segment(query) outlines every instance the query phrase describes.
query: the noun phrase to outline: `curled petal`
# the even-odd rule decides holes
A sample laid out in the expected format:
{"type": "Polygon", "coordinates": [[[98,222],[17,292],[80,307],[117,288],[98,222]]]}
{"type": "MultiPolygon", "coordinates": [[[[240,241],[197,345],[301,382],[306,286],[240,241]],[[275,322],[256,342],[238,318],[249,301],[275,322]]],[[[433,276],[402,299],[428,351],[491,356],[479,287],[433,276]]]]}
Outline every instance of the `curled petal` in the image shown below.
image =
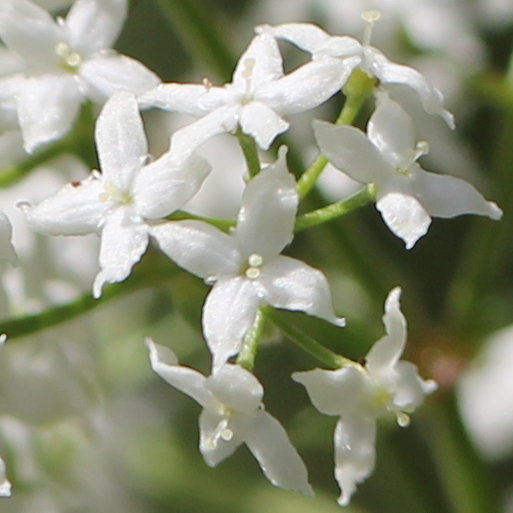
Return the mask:
{"type": "Polygon", "coordinates": [[[406,249],[411,249],[415,244],[417,240],[427,233],[431,220],[430,216],[415,197],[398,192],[394,192],[383,195],[377,202],[376,206],[390,230],[405,242],[406,249]]]}
{"type": "Polygon", "coordinates": [[[301,458],[287,436],[286,432],[279,422],[266,411],[259,411],[257,415],[252,422],[249,430],[246,434],[245,440],[248,447],[258,461],[265,475],[273,485],[287,489],[299,491],[308,496],[315,495],[308,481],[307,470],[301,458]]]}
{"type": "Polygon", "coordinates": [[[396,367],[397,379],[396,385],[397,389],[394,395],[394,404],[399,410],[408,412],[413,410],[421,405],[424,401],[425,396],[435,391],[437,387],[436,383],[432,380],[424,380],[419,376],[417,367],[412,363],[404,361],[399,361],[396,367]]]}
{"type": "Polygon", "coordinates": [[[285,23],[276,26],[262,25],[256,28],[256,33],[263,33],[267,32],[280,39],[284,39],[292,43],[301,49],[310,53],[314,54],[322,44],[331,38],[329,34],[316,25],[307,23],[285,23]]]}

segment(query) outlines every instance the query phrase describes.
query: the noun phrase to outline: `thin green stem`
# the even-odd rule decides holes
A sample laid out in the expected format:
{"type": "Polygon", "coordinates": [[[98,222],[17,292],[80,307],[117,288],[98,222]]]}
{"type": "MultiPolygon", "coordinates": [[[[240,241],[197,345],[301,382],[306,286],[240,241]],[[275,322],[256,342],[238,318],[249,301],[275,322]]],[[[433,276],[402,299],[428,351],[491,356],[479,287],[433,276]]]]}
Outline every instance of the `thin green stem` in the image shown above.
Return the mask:
{"type": "MultiPolygon", "coordinates": [[[[351,125],[354,121],[359,113],[364,103],[374,89],[376,81],[361,71],[357,69],[351,76],[343,90],[346,96],[346,100],[340,114],[335,123],[338,125],[351,125]]],[[[298,190],[300,197],[304,198],[311,190],[315,185],[319,177],[328,163],[328,159],[323,155],[319,155],[313,163],[303,174],[298,181],[298,190]]]]}
{"type": "Polygon", "coordinates": [[[302,215],[296,220],[295,231],[300,231],[310,227],[319,225],[342,216],[368,204],[375,201],[376,192],[374,184],[369,184],[348,198],[302,215]]]}
{"type": "Polygon", "coordinates": [[[252,327],[246,335],[243,342],[241,350],[236,361],[236,363],[240,365],[249,371],[253,371],[256,354],[260,343],[263,337],[265,327],[269,314],[270,307],[264,306],[259,308],[258,312],[252,327]]]}
{"type": "Polygon", "coordinates": [[[164,218],[167,220],[173,221],[182,220],[196,220],[204,222],[212,225],[218,228],[223,231],[227,232],[236,225],[236,220],[222,219],[218,219],[201,216],[193,214],[188,212],[182,211],[177,211],[164,218]]]}
{"type": "Polygon", "coordinates": [[[351,360],[335,353],[321,344],[311,337],[285,320],[279,311],[275,310],[269,310],[269,317],[272,321],[288,338],[329,368],[335,369],[349,365],[353,365],[356,363],[351,360]]]}
{"type": "Polygon", "coordinates": [[[238,140],[244,156],[247,166],[249,175],[251,178],[255,176],[259,173],[261,168],[259,156],[258,151],[256,144],[254,140],[250,135],[245,134],[239,129],[236,134],[238,140]]]}

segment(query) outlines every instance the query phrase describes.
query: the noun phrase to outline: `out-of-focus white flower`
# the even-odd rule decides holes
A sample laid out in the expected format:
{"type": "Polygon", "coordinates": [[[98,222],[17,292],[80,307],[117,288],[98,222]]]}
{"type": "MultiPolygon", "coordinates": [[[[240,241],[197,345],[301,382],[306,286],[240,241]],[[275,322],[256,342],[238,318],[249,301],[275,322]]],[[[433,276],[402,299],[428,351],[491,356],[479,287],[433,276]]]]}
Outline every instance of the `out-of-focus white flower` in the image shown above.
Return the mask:
{"type": "Polygon", "coordinates": [[[12,244],[12,226],[8,218],[3,211],[0,211],[0,260],[6,260],[14,264],[18,263],[16,253],[12,244]]]}
{"type": "Polygon", "coordinates": [[[407,113],[395,102],[383,94],[379,99],[378,106],[369,121],[366,136],[361,130],[347,126],[337,126],[319,121],[314,122],[315,135],[321,150],[336,167],[361,183],[377,185],[377,207],[385,222],[394,234],[404,240],[407,249],[412,248],[418,239],[426,234],[431,221],[431,216],[449,218],[464,214],[484,215],[494,219],[500,219],[502,212],[495,203],[486,201],[473,186],[458,178],[424,171],[415,161],[428,151],[427,142],[419,142],[415,147],[413,125],[407,113]]]}
{"type": "Polygon", "coordinates": [[[281,151],[278,161],[261,171],[248,185],[245,190],[235,229],[231,234],[227,234],[208,224],[197,221],[180,221],[153,226],[151,232],[163,251],[180,266],[214,284],[203,309],[203,327],[206,340],[213,355],[214,368],[218,367],[239,351],[242,340],[254,323],[259,307],[266,304],[279,308],[304,311],[340,325],[344,322],[334,314],[328,282],[323,273],[298,260],[280,254],[293,237],[293,230],[298,203],[295,178],[288,172],[286,165],[286,151],[281,151]]]}
{"type": "Polygon", "coordinates": [[[203,119],[192,125],[187,132],[187,140],[191,138],[190,132],[196,134],[199,139],[197,144],[218,133],[233,132],[239,125],[243,132],[252,136],[261,148],[267,149],[279,133],[285,132],[289,126],[282,116],[306,111],[320,105],[338,91],[349,75],[350,68],[345,76],[327,62],[319,61],[309,63],[284,76],[281,54],[275,38],[269,34],[264,33],[255,37],[239,60],[231,83],[219,88],[206,82],[202,85],[184,84],[162,84],[139,97],[143,105],[153,105],[164,109],[186,113],[203,119]]]}
{"type": "Polygon", "coordinates": [[[288,23],[272,27],[265,25],[257,27],[257,32],[271,34],[275,37],[289,41],[303,50],[312,54],[313,61],[326,61],[331,62],[341,75],[347,78],[352,70],[358,66],[370,76],[377,78],[381,87],[391,88],[397,86],[406,86],[416,92],[426,112],[440,115],[450,127],[454,127],[453,116],[443,108],[443,97],[440,91],[431,85],[421,73],[410,67],[397,64],[391,61],[378,50],[370,45],[370,34],[373,23],[379,18],[379,14],[373,11],[365,13],[365,19],[368,23],[368,29],[362,45],[352,38],[347,36],[331,36],[316,25],[304,23],[288,23]]]}
{"type": "Polygon", "coordinates": [[[246,444],[259,463],[265,475],[273,485],[302,492],[306,495],[314,495],[307,479],[307,471],[303,462],[280,423],[265,410],[262,402],[263,388],[254,375],[239,365],[226,364],[217,369],[211,376],[206,377],[193,369],[179,365],[176,357],[170,349],[156,344],[150,339],[146,339],[146,344],[150,352],[151,366],[156,373],[172,386],[196,400],[203,408],[199,421],[200,431],[200,450],[208,466],[214,466],[230,456],[242,443],[246,444]]]}
{"type": "MultiPolygon", "coordinates": [[[[6,474],[6,470],[4,461],[0,457],[0,497],[7,497],[11,495],[11,483],[7,479],[6,474]]],[[[4,344],[6,340],[6,335],[2,334],[0,337],[0,346],[4,344]]]]}
{"type": "MultiPolygon", "coordinates": [[[[25,150],[31,153],[40,145],[59,138],[69,131],[83,101],[87,98],[102,102],[117,91],[128,91],[138,94],[156,86],[160,80],[143,65],[110,49],[120,30],[126,15],[126,0],[76,0],[65,19],[54,20],[46,11],[29,0],[3,0],[0,5],[0,36],[8,48],[14,52],[22,59],[24,66],[21,72],[11,77],[15,83],[18,120],[22,130],[25,150]]],[[[3,85],[3,80],[0,84],[0,97],[3,85]]]]}
{"type": "Polygon", "coordinates": [[[101,231],[100,265],[101,269],[94,282],[93,292],[95,297],[100,297],[103,283],[115,283],[125,279],[147,248],[149,237],[148,220],[160,219],[178,209],[195,194],[211,167],[205,161],[198,157],[169,152],[147,165],[147,144],[135,96],[126,92],[120,92],[113,96],[105,105],[97,121],[95,137],[102,172],[95,171],[83,181],[69,183],[52,196],[35,206],[21,204],[30,225],[37,232],[58,235],[80,235],[101,231]]]}
{"type": "Polygon", "coordinates": [[[322,413],[340,417],[336,427],[334,438],[335,448],[335,476],[341,489],[340,504],[344,506],[348,504],[358,484],[370,475],[375,465],[375,445],[376,419],[390,413],[396,415],[398,424],[403,427],[409,424],[409,414],[422,404],[425,395],[430,393],[436,389],[436,384],[432,380],[424,381],[419,376],[416,366],[409,362],[399,360],[403,352],[406,340],[406,322],[399,305],[400,289],[395,287],[389,294],[385,304],[384,324],[387,332],[371,349],[361,364],[357,363],[333,371],[319,369],[293,373],[293,379],[304,385],[315,407],[322,413]]]}

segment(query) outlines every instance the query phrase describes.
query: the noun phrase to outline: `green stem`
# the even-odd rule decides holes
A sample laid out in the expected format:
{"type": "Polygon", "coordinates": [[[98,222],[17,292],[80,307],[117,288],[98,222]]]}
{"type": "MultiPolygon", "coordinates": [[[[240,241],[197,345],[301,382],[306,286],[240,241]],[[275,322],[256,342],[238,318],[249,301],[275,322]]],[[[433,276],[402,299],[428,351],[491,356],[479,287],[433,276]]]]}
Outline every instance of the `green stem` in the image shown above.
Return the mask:
{"type": "Polygon", "coordinates": [[[260,171],[261,167],[260,162],[258,151],[256,144],[253,138],[249,135],[245,134],[239,129],[236,134],[238,140],[244,156],[247,165],[249,176],[252,178],[257,175],[260,171]]]}
{"type": "Polygon", "coordinates": [[[185,220],[196,220],[204,222],[212,225],[218,228],[223,231],[227,232],[235,226],[236,222],[235,220],[223,219],[218,219],[201,216],[193,214],[188,212],[182,211],[177,211],[172,214],[166,217],[165,219],[170,221],[185,220]]]}
{"type": "Polygon", "coordinates": [[[333,220],[368,204],[375,201],[376,192],[374,184],[369,184],[348,198],[307,213],[301,216],[296,220],[295,229],[296,232],[333,220]]]}
{"type": "MultiPolygon", "coordinates": [[[[338,125],[352,125],[365,101],[373,91],[377,81],[358,69],[353,72],[353,73],[343,90],[346,96],[346,100],[340,114],[335,123],[338,125]]],[[[315,185],[322,172],[328,163],[328,159],[323,155],[319,155],[313,163],[303,174],[298,181],[298,190],[300,197],[304,198],[311,190],[315,185]]]]}
{"type": "Polygon", "coordinates": [[[252,327],[245,337],[243,343],[242,348],[235,363],[240,365],[249,371],[253,371],[255,359],[259,344],[263,337],[266,322],[269,316],[268,311],[269,313],[270,308],[266,306],[259,308],[255,321],[252,327]]]}
{"type": "Polygon", "coordinates": [[[269,317],[272,321],[288,338],[329,368],[336,369],[349,365],[353,365],[356,363],[351,360],[333,352],[299,329],[284,320],[280,312],[276,310],[269,310],[269,317]]]}

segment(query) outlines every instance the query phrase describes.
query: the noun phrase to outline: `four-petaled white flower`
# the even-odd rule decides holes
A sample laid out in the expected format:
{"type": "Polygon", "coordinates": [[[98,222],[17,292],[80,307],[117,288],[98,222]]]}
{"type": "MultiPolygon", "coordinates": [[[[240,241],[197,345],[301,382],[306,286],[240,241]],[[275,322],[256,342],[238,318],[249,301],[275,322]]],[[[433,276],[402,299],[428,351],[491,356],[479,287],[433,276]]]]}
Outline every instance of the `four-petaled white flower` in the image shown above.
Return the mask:
{"type": "Polygon", "coordinates": [[[322,413],[340,417],[336,427],[334,436],[335,454],[335,476],[341,489],[340,505],[348,505],[358,482],[362,481],[372,473],[375,462],[375,446],[376,420],[388,413],[396,414],[398,425],[405,427],[409,422],[409,414],[422,404],[425,395],[432,392],[437,388],[433,380],[423,380],[419,377],[417,367],[410,362],[398,361],[403,352],[406,340],[406,322],[399,305],[400,289],[395,287],[389,294],[385,304],[384,324],[387,332],[371,349],[362,363],[356,363],[333,371],[320,369],[293,373],[293,379],[304,385],[315,407],[322,413]]]}
{"type": "Polygon", "coordinates": [[[396,86],[405,86],[416,92],[426,112],[440,115],[450,127],[454,129],[454,120],[452,114],[443,108],[443,97],[440,91],[429,83],[427,79],[418,71],[408,66],[397,64],[391,61],[380,51],[370,45],[370,36],[373,23],[379,18],[379,13],[375,11],[369,11],[361,15],[368,24],[363,44],[348,36],[332,36],[317,26],[309,23],[286,23],[272,27],[265,24],[256,28],[257,32],[271,34],[275,37],[286,40],[312,55],[313,61],[322,61],[327,59],[335,67],[339,67],[339,73],[345,77],[349,76],[352,70],[359,67],[370,76],[378,79],[381,87],[392,88],[396,86]]]}
{"type": "Polygon", "coordinates": [[[159,78],[137,61],[117,53],[110,48],[118,35],[126,15],[126,0],[76,0],[66,18],[55,21],[45,10],[28,0],[3,0],[0,4],[0,37],[8,48],[17,53],[24,63],[24,70],[13,77],[17,83],[15,95],[19,122],[23,133],[25,150],[32,152],[40,145],[59,138],[69,131],[82,103],[86,98],[103,102],[116,91],[129,91],[137,95],[155,86],[160,82],[159,78]]]}
{"type": "Polygon", "coordinates": [[[37,232],[58,235],[80,235],[101,231],[100,266],[101,270],[95,279],[93,291],[95,297],[100,297],[103,283],[114,283],[124,280],[129,274],[133,265],[138,262],[147,247],[149,238],[149,222],[163,218],[178,209],[194,195],[211,168],[202,158],[180,154],[170,151],[148,165],[147,144],[135,97],[125,91],[114,95],[105,105],[97,121],[95,136],[101,171],[95,171],[83,181],[69,183],[52,196],[35,206],[24,203],[19,206],[24,209],[30,226],[37,232]]]}
{"type": "Polygon", "coordinates": [[[348,126],[336,126],[322,121],[314,121],[315,136],[322,152],[326,155],[333,165],[355,180],[366,184],[375,183],[377,191],[377,208],[391,231],[404,240],[407,249],[412,248],[418,239],[427,233],[431,221],[430,216],[448,218],[464,214],[484,215],[494,219],[500,219],[502,212],[495,203],[486,201],[474,187],[463,180],[447,175],[436,174],[424,170],[416,163],[417,159],[428,151],[427,142],[419,142],[415,147],[413,123],[406,112],[386,95],[378,97],[378,105],[367,126],[367,135],[359,129],[348,126]]]}
{"type": "Polygon", "coordinates": [[[153,370],[172,386],[196,400],[204,408],[199,418],[200,434],[200,450],[206,463],[210,466],[216,465],[231,455],[242,443],[246,444],[259,463],[265,475],[273,485],[302,492],[306,495],[314,495],[307,479],[307,469],[280,423],[265,410],[262,402],[263,388],[253,374],[238,365],[226,364],[207,377],[190,368],[179,365],[176,357],[170,349],[156,344],[149,338],[145,342],[150,352],[150,359],[153,370]]]}
{"type": "Polygon", "coordinates": [[[186,128],[186,130],[195,133],[200,139],[199,143],[219,133],[233,132],[239,125],[243,132],[252,136],[261,148],[267,149],[276,137],[287,130],[290,125],[281,116],[305,111],[320,105],[338,91],[348,76],[343,76],[326,61],[312,62],[302,66],[289,74],[284,75],[281,55],[275,38],[265,33],[255,37],[238,62],[233,77],[233,82],[222,87],[216,87],[207,82],[203,85],[185,84],[163,84],[140,96],[140,102],[145,105],[154,105],[164,109],[186,113],[202,119],[186,128]]]}
{"type": "Polygon", "coordinates": [[[259,307],[265,305],[292,310],[300,310],[326,319],[341,326],[345,322],[335,316],[328,283],[323,273],[298,260],[279,254],[293,238],[293,231],[298,202],[295,179],[286,168],[286,151],[281,151],[277,161],[260,172],[246,187],[237,221],[237,225],[231,234],[227,234],[208,224],[198,221],[180,221],[153,226],[151,231],[161,248],[171,259],[190,272],[214,284],[203,308],[203,324],[204,334],[213,356],[214,368],[224,364],[229,357],[239,352],[242,340],[255,321],[259,307]]]}

